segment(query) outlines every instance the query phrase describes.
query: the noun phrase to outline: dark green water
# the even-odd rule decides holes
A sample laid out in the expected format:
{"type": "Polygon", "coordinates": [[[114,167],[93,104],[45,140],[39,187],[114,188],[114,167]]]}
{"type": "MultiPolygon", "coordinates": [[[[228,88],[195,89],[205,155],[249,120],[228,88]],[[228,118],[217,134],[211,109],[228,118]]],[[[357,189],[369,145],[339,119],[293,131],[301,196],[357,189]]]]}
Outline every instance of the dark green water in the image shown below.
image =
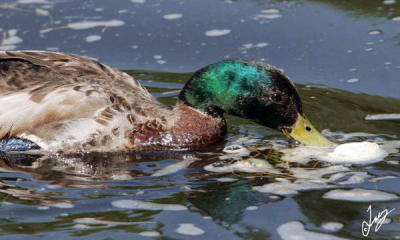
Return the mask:
{"type": "MultiPolygon", "coordinates": [[[[263,59],[284,69],[298,85],[306,113],[318,129],[330,129],[339,137],[358,132],[349,141],[376,139],[387,141],[400,140],[400,121],[364,121],[366,114],[400,113],[399,85],[400,21],[391,20],[400,15],[400,3],[386,4],[376,0],[328,1],[246,1],[188,0],[174,1],[148,0],[141,3],[125,0],[112,2],[103,0],[70,1],[39,1],[35,3],[7,0],[0,3],[0,31],[3,35],[2,48],[29,49],[54,49],[91,56],[120,69],[152,69],[127,71],[138,79],[165,104],[172,106],[180,88],[190,75],[182,72],[189,72],[227,56],[236,58],[263,59]],[[77,30],[62,27],[72,23],[84,21],[107,21],[113,19],[122,20],[125,24],[118,27],[100,27],[77,30]],[[213,29],[230,29],[230,34],[208,38],[204,33],[213,29]],[[9,45],[6,40],[14,33],[24,41],[9,45]],[[183,17],[168,21],[162,16],[179,12],[183,17]],[[85,38],[91,35],[100,35],[102,39],[91,43],[85,38]],[[266,9],[278,9],[279,16],[271,17],[277,10],[261,12],[266,9]],[[46,34],[39,31],[50,28],[57,29],[46,34]],[[378,30],[376,36],[367,32],[378,30]],[[346,80],[359,79],[352,83],[346,80]],[[372,133],[373,137],[361,133],[372,133]]],[[[256,191],[252,188],[276,182],[281,178],[297,180],[290,168],[277,167],[285,174],[231,172],[217,173],[206,171],[203,166],[220,161],[225,146],[246,139],[245,144],[251,153],[243,159],[258,158],[278,167],[281,156],[267,147],[269,141],[286,140],[281,134],[241,119],[228,116],[229,132],[225,142],[195,151],[118,154],[94,154],[52,158],[33,156],[0,157],[0,239],[226,239],[281,239],[277,229],[288,222],[300,221],[308,231],[328,234],[328,240],[334,236],[351,239],[362,239],[361,222],[368,219],[367,207],[371,204],[374,216],[384,209],[396,209],[388,215],[392,222],[383,225],[379,231],[370,230],[369,239],[400,239],[400,200],[355,202],[322,198],[329,190],[361,188],[377,190],[398,195],[400,180],[399,149],[381,162],[367,166],[348,166],[339,181],[329,183],[329,188],[299,190],[297,194],[275,194],[256,191]],[[173,205],[155,205],[134,209],[128,205],[121,209],[119,200],[131,200],[173,205]],[[179,224],[191,223],[202,230],[195,235],[188,235],[178,231],[179,224]],[[173,164],[183,164],[179,171],[161,176],[151,175],[173,164]],[[331,232],[321,226],[327,222],[338,222],[344,226],[336,232],[331,232]],[[368,174],[349,184],[340,184],[356,174],[368,174]],[[142,236],[147,231],[160,236],[142,236]]],[[[330,165],[314,163],[310,165],[295,164],[289,167],[313,171],[312,167],[326,170],[330,165]]],[[[318,180],[330,180],[335,172],[319,176],[318,180]]],[[[305,239],[323,239],[319,236],[305,239]]],[[[297,231],[300,237],[305,231],[297,231]]]]}

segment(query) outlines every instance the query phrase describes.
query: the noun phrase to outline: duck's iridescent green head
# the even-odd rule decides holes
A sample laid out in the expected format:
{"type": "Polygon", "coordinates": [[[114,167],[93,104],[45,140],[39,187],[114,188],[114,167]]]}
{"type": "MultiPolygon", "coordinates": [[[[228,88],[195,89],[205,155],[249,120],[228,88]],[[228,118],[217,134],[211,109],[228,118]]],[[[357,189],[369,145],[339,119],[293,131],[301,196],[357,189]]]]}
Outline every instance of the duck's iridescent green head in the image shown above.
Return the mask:
{"type": "Polygon", "coordinates": [[[190,106],[213,115],[217,114],[221,116],[226,113],[245,118],[253,121],[268,127],[281,130],[287,135],[305,144],[320,145],[327,145],[328,141],[320,135],[316,129],[305,119],[303,114],[301,100],[293,83],[278,69],[270,65],[260,62],[237,60],[225,60],[208,66],[197,71],[187,83],[178,98],[190,106]]]}

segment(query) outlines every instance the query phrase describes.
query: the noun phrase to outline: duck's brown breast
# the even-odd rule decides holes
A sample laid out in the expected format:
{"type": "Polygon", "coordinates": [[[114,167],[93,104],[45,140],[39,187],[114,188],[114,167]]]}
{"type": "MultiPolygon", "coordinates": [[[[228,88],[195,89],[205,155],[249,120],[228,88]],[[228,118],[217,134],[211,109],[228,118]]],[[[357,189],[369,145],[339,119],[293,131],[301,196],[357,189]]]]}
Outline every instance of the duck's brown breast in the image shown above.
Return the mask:
{"type": "Polygon", "coordinates": [[[185,149],[198,147],[211,144],[222,139],[226,132],[226,124],[225,119],[212,117],[193,108],[179,102],[175,110],[177,115],[171,128],[165,128],[166,124],[160,119],[150,121],[143,124],[136,130],[132,131],[131,143],[134,150],[153,150],[173,148],[177,149],[181,148],[185,149]]]}

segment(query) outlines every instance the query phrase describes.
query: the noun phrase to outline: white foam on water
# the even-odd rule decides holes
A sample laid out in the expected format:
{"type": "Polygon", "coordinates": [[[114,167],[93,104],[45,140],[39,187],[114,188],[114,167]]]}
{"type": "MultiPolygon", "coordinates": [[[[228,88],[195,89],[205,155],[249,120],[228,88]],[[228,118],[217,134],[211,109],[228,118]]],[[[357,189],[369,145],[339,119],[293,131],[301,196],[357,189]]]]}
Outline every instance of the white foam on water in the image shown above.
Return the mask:
{"type": "Polygon", "coordinates": [[[241,50],[245,50],[255,48],[261,48],[269,46],[269,43],[265,42],[259,42],[261,43],[257,43],[253,44],[254,43],[249,43],[243,44],[241,48],[239,49],[241,50]]]}
{"type": "Polygon", "coordinates": [[[208,165],[204,167],[205,170],[213,172],[232,172],[236,171],[243,172],[247,172],[251,173],[258,172],[264,172],[275,173],[279,174],[281,172],[280,171],[276,169],[270,164],[266,161],[261,159],[250,158],[250,159],[234,161],[234,162],[227,164],[221,165],[213,163],[208,165]]]}
{"type": "Polygon", "coordinates": [[[260,11],[263,13],[270,14],[276,14],[280,12],[280,10],[278,9],[265,9],[260,11]]]}
{"type": "Polygon", "coordinates": [[[256,206],[248,206],[246,209],[246,210],[253,211],[258,209],[258,207],[256,206]]]}
{"type": "MultiPolygon", "coordinates": [[[[140,223],[144,223],[142,222],[120,222],[104,220],[93,218],[88,217],[86,218],[78,218],[73,220],[75,223],[87,225],[96,225],[100,224],[109,226],[109,227],[113,226],[126,225],[134,225],[140,223]]],[[[145,222],[148,223],[150,222],[145,222]]]]}
{"type": "Polygon", "coordinates": [[[173,174],[187,167],[192,163],[197,160],[199,159],[192,157],[188,156],[190,157],[187,157],[182,161],[172,164],[164,168],[158,170],[153,173],[152,176],[163,176],[173,174]]]}
{"type": "Polygon", "coordinates": [[[125,25],[125,22],[121,20],[110,20],[106,21],[85,21],[70,23],[67,25],[67,29],[68,28],[76,30],[81,30],[93,28],[98,27],[117,27],[125,25]]]}
{"type": "Polygon", "coordinates": [[[155,231],[145,231],[138,233],[140,236],[147,237],[156,237],[160,236],[160,233],[155,231]]]}
{"type": "Polygon", "coordinates": [[[257,14],[255,17],[255,19],[275,19],[280,18],[283,16],[280,14],[257,14]]]}
{"type": "Polygon", "coordinates": [[[39,210],[48,210],[49,208],[49,206],[40,206],[36,208],[39,210]]]}
{"type": "Polygon", "coordinates": [[[56,204],[52,204],[48,206],[59,208],[66,209],[73,208],[76,206],[70,203],[58,203],[56,204]]]}
{"type": "Polygon", "coordinates": [[[49,16],[49,11],[45,10],[46,9],[36,8],[35,11],[36,15],[39,16],[49,16]]]}
{"type": "Polygon", "coordinates": [[[367,115],[365,118],[365,120],[400,120],[400,114],[376,114],[372,115],[367,115]]]}
{"type": "Polygon", "coordinates": [[[10,29],[9,31],[8,29],[6,36],[5,34],[5,38],[2,39],[0,43],[0,50],[6,51],[11,50],[13,50],[17,48],[16,44],[22,43],[23,41],[23,39],[17,35],[18,30],[14,29],[10,29]]]}
{"type": "Polygon", "coordinates": [[[169,20],[174,20],[179,19],[183,17],[183,14],[178,13],[175,13],[171,14],[167,14],[163,16],[164,19],[169,20]]]}
{"type": "Polygon", "coordinates": [[[292,221],[283,224],[278,227],[277,230],[278,233],[283,240],[348,240],[345,238],[337,237],[329,234],[314,232],[307,230],[305,230],[304,226],[301,222],[297,221],[292,221]]]}
{"type": "Polygon", "coordinates": [[[383,34],[383,31],[379,29],[375,29],[377,30],[372,30],[368,31],[368,34],[373,35],[378,35],[383,34]]]}
{"type": "Polygon", "coordinates": [[[277,182],[266,184],[261,186],[257,186],[253,187],[253,191],[254,190],[265,193],[269,193],[277,195],[285,195],[298,194],[300,190],[301,191],[309,190],[322,189],[328,188],[330,187],[334,187],[334,185],[329,186],[324,180],[297,180],[293,182],[283,178],[276,178],[277,182]]]}
{"type": "Polygon", "coordinates": [[[224,147],[223,152],[226,153],[226,154],[220,157],[221,160],[230,159],[240,159],[243,157],[248,156],[250,155],[250,151],[245,147],[241,145],[237,144],[232,144],[234,145],[231,145],[224,147]]]}
{"type": "MultiPolygon", "coordinates": [[[[249,157],[251,152],[245,147],[246,141],[239,142],[235,140],[235,144],[227,147],[222,151],[226,154],[220,157],[221,161],[210,164],[204,167],[205,170],[215,172],[260,172],[274,174],[283,174],[278,178],[274,178],[275,182],[268,183],[264,185],[253,187],[253,190],[278,195],[296,194],[302,191],[317,189],[338,188],[336,187],[352,184],[359,184],[375,177],[364,171],[352,171],[350,167],[351,164],[363,165],[381,161],[389,154],[398,153],[400,146],[400,141],[396,140],[385,140],[379,135],[364,133],[336,133],[323,130],[323,134],[342,142],[357,139],[367,139],[372,142],[353,142],[325,147],[306,146],[302,145],[293,148],[289,148],[285,141],[275,140],[268,140],[268,144],[272,144],[272,148],[284,154],[281,157],[281,161],[272,166],[267,160],[249,157]],[[327,166],[320,168],[300,168],[291,167],[291,163],[307,164],[312,160],[317,160],[336,164],[327,166]],[[284,173],[293,178],[289,180],[283,177],[284,173]],[[282,172],[282,169],[287,169],[289,173],[282,172]]],[[[271,147],[257,148],[260,150],[267,149],[271,147]]],[[[386,137],[395,138],[390,136],[385,135],[386,137]]]]}
{"type": "Polygon", "coordinates": [[[130,175],[128,171],[125,172],[121,172],[114,174],[109,175],[110,179],[115,180],[122,181],[126,180],[130,180],[134,179],[134,177],[130,175]]]}
{"type": "Polygon", "coordinates": [[[46,0],[18,0],[17,3],[20,4],[45,4],[49,2],[46,0]]]}
{"type": "Polygon", "coordinates": [[[220,182],[234,182],[238,180],[239,179],[226,177],[222,177],[220,178],[215,179],[220,182]]]}
{"type": "Polygon", "coordinates": [[[396,0],[384,0],[383,3],[385,5],[391,5],[396,4],[396,0]]]}
{"type": "Polygon", "coordinates": [[[346,82],[351,83],[355,83],[359,81],[359,79],[357,78],[351,78],[347,80],[346,81],[346,82]]]}
{"type": "Polygon", "coordinates": [[[230,33],[232,31],[228,29],[214,29],[212,30],[206,31],[205,34],[206,36],[211,37],[217,37],[226,35],[230,33]]]}
{"type": "Polygon", "coordinates": [[[86,37],[85,40],[85,41],[89,43],[101,40],[103,38],[99,35],[90,35],[86,37]]]}
{"type": "Polygon", "coordinates": [[[326,222],[321,225],[322,228],[328,231],[335,232],[336,232],[342,229],[344,225],[342,223],[336,222],[326,222]]]}
{"type": "Polygon", "coordinates": [[[398,16],[391,19],[394,21],[400,21],[400,16],[398,16]]]}
{"type": "Polygon", "coordinates": [[[83,224],[77,224],[73,225],[74,230],[75,229],[80,229],[78,230],[83,229],[89,229],[90,227],[90,226],[83,224]]]}
{"type": "Polygon", "coordinates": [[[172,204],[163,204],[148,202],[146,202],[138,200],[117,200],[112,202],[111,203],[112,206],[118,208],[135,209],[156,210],[163,210],[176,211],[187,210],[187,207],[183,206],[184,205],[172,204]]]}
{"type": "Polygon", "coordinates": [[[340,189],[332,190],[328,192],[323,195],[323,198],[328,199],[347,201],[358,202],[366,202],[381,201],[385,201],[398,200],[399,198],[398,196],[394,194],[376,190],[363,189],[359,188],[354,188],[356,189],[348,189],[350,190],[340,189]]]}
{"type": "Polygon", "coordinates": [[[196,236],[204,234],[205,232],[204,230],[195,226],[194,224],[190,223],[182,223],[184,224],[179,224],[179,226],[175,231],[180,234],[187,235],[196,236]]]}

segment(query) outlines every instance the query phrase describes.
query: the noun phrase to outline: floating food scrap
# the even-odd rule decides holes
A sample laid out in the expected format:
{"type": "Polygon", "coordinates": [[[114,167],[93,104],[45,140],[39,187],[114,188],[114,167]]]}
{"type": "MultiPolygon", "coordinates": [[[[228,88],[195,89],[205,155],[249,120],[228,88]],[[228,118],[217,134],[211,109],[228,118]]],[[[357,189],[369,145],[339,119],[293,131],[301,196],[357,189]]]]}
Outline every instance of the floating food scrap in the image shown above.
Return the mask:
{"type": "MultiPolygon", "coordinates": [[[[375,163],[383,160],[389,153],[393,153],[393,149],[387,145],[386,147],[390,149],[385,149],[385,145],[386,144],[380,143],[383,145],[381,146],[376,143],[370,142],[353,142],[341,144],[335,147],[321,147],[305,146],[301,146],[294,148],[280,149],[284,154],[282,160],[293,162],[297,162],[306,163],[312,159],[316,159],[322,161],[338,164],[359,164],[361,165],[375,163]]],[[[400,145],[396,147],[400,147],[400,145]]]]}

